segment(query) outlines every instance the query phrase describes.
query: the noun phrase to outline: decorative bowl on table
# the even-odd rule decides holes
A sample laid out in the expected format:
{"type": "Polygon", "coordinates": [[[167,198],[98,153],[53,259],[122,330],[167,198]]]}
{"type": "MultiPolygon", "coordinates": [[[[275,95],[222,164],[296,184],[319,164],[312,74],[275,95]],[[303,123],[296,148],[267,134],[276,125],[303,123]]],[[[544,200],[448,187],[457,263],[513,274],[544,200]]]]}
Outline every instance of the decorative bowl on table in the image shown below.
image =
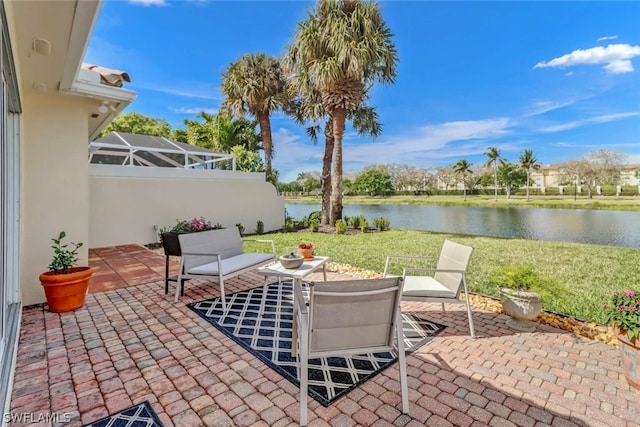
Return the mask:
{"type": "Polygon", "coordinates": [[[279,260],[283,267],[287,269],[295,269],[301,266],[304,261],[303,257],[292,252],[288,254],[280,257],[279,256],[279,260]]]}

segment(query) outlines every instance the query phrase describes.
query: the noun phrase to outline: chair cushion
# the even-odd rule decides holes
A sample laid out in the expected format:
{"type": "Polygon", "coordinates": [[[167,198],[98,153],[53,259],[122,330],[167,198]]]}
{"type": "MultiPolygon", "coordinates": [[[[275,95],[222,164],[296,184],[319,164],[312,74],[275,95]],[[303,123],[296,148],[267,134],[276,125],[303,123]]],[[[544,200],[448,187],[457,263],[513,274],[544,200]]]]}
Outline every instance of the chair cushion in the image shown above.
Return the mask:
{"type": "MultiPolygon", "coordinates": [[[[221,269],[223,277],[232,273],[252,266],[256,266],[274,259],[274,255],[265,253],[244,253],[232,257],[226,258],[221,261],[222,265],[221,269]]],[[[191,268],[186,273],[191,274],[218,276],[219,275],[217,262],[212,262],[191,268]]]]}
{"type": "Polygon", "coordinates": [[[433,277],[427,276],[406,276],[405,278],[402,296],[418,297],[456,298],[456,294],[452,291],[437,281],[433,277]]]}

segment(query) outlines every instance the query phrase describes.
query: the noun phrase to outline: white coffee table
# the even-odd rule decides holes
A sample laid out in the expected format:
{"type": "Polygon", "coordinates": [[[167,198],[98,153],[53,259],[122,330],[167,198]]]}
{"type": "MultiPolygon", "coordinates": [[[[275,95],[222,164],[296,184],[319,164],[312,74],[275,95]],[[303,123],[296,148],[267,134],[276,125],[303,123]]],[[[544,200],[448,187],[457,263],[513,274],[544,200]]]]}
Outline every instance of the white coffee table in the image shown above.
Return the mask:
{"type": "Polygon", "coordinates": [[[315,256],[313,260],[303,262],[301,266],[295,269],[285,269],[279,261],[273,264],[258,269],[256,273],[265,277],[265,285],[268,277],[278,277],[279,279],[291,279],[294,285],[301,285],[304,278],[321,267],[323,268],[323,277],[325,282],[327,280],[326,273],[326,264],[329,260],[329,257],[315,256]]]}

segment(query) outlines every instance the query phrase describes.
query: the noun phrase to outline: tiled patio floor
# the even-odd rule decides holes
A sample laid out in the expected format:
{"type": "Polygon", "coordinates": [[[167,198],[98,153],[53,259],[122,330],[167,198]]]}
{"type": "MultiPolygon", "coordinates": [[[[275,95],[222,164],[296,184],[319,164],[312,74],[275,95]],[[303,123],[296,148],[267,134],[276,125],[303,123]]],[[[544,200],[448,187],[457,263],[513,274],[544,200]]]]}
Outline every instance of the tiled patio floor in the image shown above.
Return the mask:
{"type": "MultiPolygon", "coordinates": [[[[97,271],[84,307],[72,313],[52,314],[42,306],[27,307],[24,311],[11,406],[14,416],[21,414],[70,415],[72,422],[63,425],[78,426],[148,399],[165,426],[294,426],[299,419],[298,389],[186,307],[186,303],[218,295],[217,288],[204,281],[187,283],[186,295],[175,305],[171,295],[164,295],[164,259],[136,245],[93,250],[91,263],[97,271]]],[[[407,356],[411,410],[409,416],[401,415],[397,365],[390,368],[326,408],[310,399],[310,426],[394,425],[399,426],[544,426],[640,426],[640,391],[629,388],[623,377],[618,349],[543,325],[534,333],[518,333],[504,326],[507,316],[475,310],[474,315],[478,339],[469,338],[465,310],[451,305],[445,313],[430,304],[404,303],[403,310],[425,312],[425,317],[450,326],[430,342],[407,356]]],[[[229,293],[261,285],[264,279],[252,273],[227,282],[229,293]]]]}

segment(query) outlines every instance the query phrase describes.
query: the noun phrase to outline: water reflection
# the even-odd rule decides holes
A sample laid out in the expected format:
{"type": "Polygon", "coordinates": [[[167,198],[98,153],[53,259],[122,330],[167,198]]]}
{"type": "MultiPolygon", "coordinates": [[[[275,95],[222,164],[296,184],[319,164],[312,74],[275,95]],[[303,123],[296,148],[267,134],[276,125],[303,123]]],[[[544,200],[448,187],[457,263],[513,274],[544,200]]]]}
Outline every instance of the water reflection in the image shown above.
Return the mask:
{"type": "MultiPolygon", "coordinates": [[[[347,216],[363,215],[372,223],[375,217],[385,217],[390,219],[392,228],[398,228],[480,235],[534,239],[556,241],[566,241],[638,248],[640,244],[640,212],[573,209],[517,208],[466,207],[461,206],[413,205],[345,205],[343,213],[347,216]]],[[[295,218],[301,218],[320,208],[320,204],[302,203],[287,203],[286,208],[289,215],[295,218]]]]}

